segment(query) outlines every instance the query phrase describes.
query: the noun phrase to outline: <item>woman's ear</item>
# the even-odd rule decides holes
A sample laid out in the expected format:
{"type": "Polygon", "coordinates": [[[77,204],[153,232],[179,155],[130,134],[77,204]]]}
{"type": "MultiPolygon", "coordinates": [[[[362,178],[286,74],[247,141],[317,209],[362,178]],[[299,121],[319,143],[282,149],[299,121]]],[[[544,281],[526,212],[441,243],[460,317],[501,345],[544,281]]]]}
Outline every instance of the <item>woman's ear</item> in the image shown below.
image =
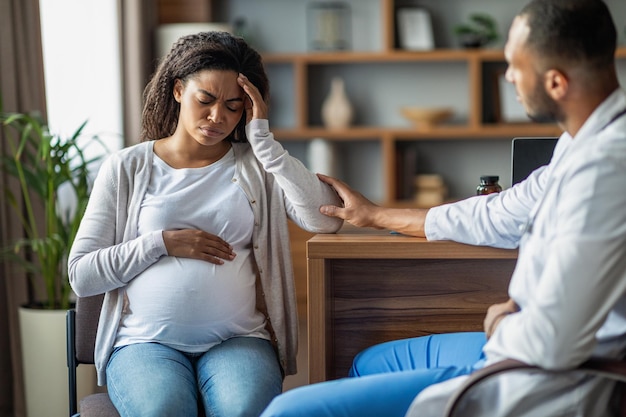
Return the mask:
{"type": "Polygon", "coordinates": [[[184,89],[184,85],[180,79],[176,79],[174,82],[173,95],[176,101],[179,103],[181,102],[181,98],[183,94],[184,89]]]}
{"type": "Polygon", "coordinates": [[[569,80],[566,74],[559,70],[555,69],[549,69],[544,75],[544,88],[549,97],[550,97],[555,101],[560,101],[567,95],[569,88],[569,80]]]}

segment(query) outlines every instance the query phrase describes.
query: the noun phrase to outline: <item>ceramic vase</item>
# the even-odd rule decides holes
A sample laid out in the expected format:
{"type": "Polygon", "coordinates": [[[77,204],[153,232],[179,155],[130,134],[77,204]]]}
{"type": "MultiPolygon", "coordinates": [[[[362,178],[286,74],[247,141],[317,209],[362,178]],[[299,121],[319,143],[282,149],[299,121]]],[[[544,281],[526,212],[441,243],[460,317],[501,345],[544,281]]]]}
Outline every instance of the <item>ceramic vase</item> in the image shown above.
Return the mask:
{"type": "Polygon", "coordinates": [[[321,138],[314,138],[309,145],[307,158],[309,167],[310,170],[315,173],[319,173],[335,177],[338,175],[338,164],[336,147],[334,142],[321,138]]]}
{"type": "Polygon", "coordinates": [[[326,128],[331,129],[341,129],[349,127],[352,121],[353,113],[353,108],[346,94],[343,78],[335,77],[331,81],[331,87],[328,95],[325,99],[322,105],[322,120],[326,128]]]}

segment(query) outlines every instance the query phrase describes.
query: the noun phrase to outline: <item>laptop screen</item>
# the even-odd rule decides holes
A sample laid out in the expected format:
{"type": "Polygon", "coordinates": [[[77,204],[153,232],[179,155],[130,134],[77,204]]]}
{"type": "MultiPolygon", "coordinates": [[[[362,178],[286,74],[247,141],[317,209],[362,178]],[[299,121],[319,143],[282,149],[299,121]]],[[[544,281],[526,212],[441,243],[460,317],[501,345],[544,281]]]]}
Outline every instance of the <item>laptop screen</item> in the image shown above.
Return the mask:
{"type": "Polygon", "coordinates": [[[533,171],[539,167],[548,164],[552,156],[558,138],[554,137],[520,137],[512,139],[512,185],[519,183],[523,180],[533,171]]]}

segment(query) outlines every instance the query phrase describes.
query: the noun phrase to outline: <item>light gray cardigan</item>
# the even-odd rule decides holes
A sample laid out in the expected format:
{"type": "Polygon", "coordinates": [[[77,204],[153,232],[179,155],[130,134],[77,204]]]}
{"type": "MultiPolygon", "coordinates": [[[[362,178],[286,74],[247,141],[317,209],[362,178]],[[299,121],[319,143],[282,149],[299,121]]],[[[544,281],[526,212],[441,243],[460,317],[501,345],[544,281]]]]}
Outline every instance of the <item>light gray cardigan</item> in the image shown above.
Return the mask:
{"type": "MultiPolygon", "coordinates": [[[[286,376],[296,372],[296,362],[298,327],[295,291],[290,251],[287,217],[306,230],[315,233],[333,233],[339,230],[343,221],[322,215],[318,208],[324,204],[340,205],[341,201],[333,190],[322,182],[299,161],[288,154],[269,131],[268,121],[256,119],[247,126],[247,133],[250,144],[233,144],[236,163],[235,175],[232,180],[240,186],[249,200],[255,220],[252,242],[258,275],[258,308],[266,314],[273,341],[277,348],[281,365],[286,376]]],[[[70,282],[77,295],[82,297],[105,293],[96,339],[95,360],[99,385],[106,385],[105,368],[113,346],[121,316],[125,287],[135,277],[167,253],[159,232],[138,236],[137,231],[139,209],[147,189],[153,164],[153,140],[123,149],[107,158],[100,169],[82,222],[70,253],[68,265],[70,282]]]]}

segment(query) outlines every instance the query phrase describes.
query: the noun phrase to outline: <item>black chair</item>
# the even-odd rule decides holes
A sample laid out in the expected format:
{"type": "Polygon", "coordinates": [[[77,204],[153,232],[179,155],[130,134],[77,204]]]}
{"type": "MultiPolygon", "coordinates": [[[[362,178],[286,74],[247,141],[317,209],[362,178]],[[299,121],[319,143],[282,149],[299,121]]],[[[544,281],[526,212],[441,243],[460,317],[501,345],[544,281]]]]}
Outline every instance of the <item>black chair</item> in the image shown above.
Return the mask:
{"type": "Polygon", "coordinates": [[[86,396],[80,402],[80,414],[78,405],[77,392],[77,368],[79,364],[94,364],[94,348],[100,312],[104,295],[90,297],[78,298],[75,308],[68,310],[66,318],[67,336],[67,355],[69,390],[69,416],[92,417],[121,417],[111,402],[107,393],[97,393],[86,396]]]}
{"type": "Polygon", "coordinates": [[[499,362],[472,373],[469,377],[455,393],[448,403],[444,415],[446,417],[456,417],[460,416],[471,417],[466,411],[461,411],[462,405],[468,396],[472,394],[480,395],[479,391],[482,385],[504,373],[521,372],[540,372],[554,374],[577,371],[596,376],[612,379],[618,382],[618,389],[622,390],[622,396],[618,405],[619,411],[618,416],[622,417],[626,417],[626,399],[623,393],[626,381],[626,361],[609,359],[593,358],[584,363],[574,370],[547,370],[536,366],[532,366],[519,361],[510,359],[499,362]]]}

